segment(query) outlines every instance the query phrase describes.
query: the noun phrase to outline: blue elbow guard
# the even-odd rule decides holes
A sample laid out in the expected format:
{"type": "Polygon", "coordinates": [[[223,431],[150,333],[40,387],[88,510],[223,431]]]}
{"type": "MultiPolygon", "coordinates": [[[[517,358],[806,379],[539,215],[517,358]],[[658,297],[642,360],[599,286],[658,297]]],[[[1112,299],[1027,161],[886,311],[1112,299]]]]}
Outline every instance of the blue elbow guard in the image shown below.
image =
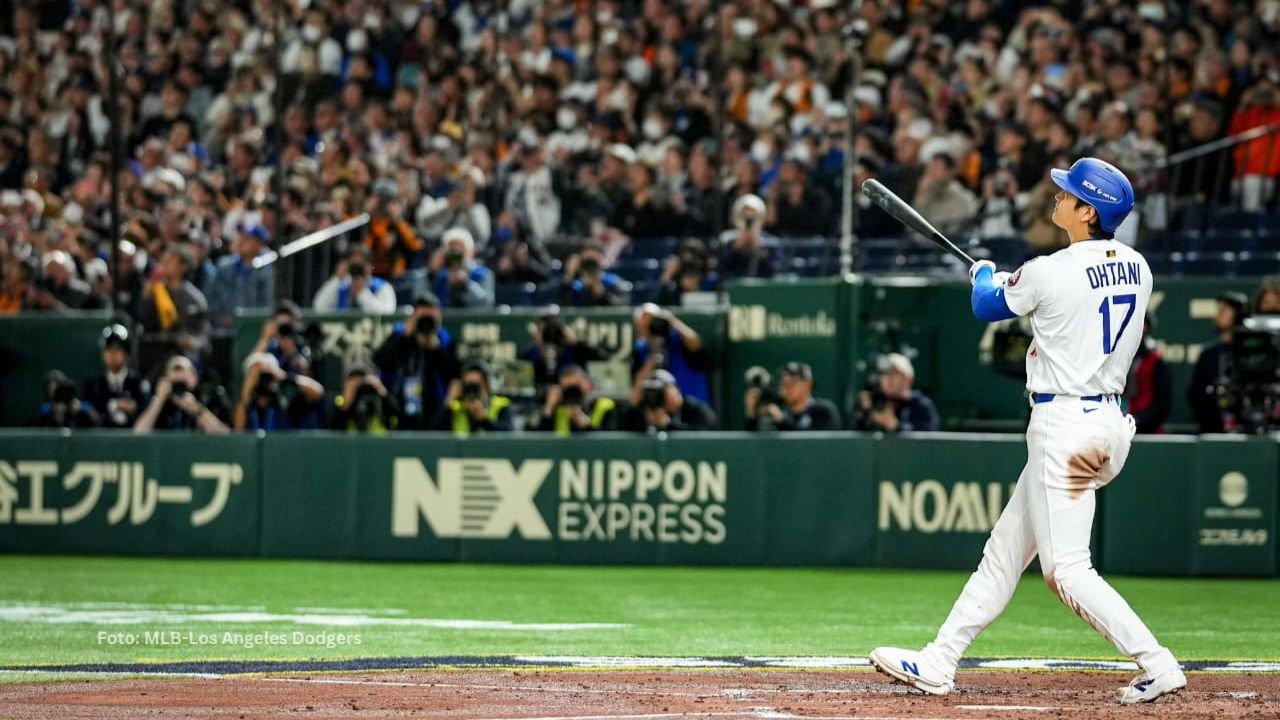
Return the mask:
{"type": "Polygon", "coordinates": [[[993,283],[993,271],[989,268],[981,268],[978,272],[971,296],[971,305],[974,315],[979,319],[986,322],[992,322],[1014,318],[1018,316],[1010,309],[1004,296],[1004,288],[997,286],[993,283]]]}

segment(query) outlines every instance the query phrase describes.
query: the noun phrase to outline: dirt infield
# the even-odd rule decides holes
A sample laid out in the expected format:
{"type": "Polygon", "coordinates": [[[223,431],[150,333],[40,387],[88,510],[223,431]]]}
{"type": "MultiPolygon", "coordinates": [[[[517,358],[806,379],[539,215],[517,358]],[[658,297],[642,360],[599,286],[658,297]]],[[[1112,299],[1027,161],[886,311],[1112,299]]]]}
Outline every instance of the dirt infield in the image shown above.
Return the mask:
{"type": "Polygon", "coordinates": [[[425,718],[549,720],[659,720],[665,718],[923,718],[1280,718],[1280,674],[1192,674],[1186,692],[1150,705],[1124,708],[1113,703],[1115,689],[1130,678],[1121,673],[963,671],[957,676],[958,692],[941,698],[918,694],[869,671],[636,670],[632,671],[532,670],[287,674],[264,676],[175,677],[116,681],[73,681],[0,685],[0,718],[307,718],[425,718]]]}

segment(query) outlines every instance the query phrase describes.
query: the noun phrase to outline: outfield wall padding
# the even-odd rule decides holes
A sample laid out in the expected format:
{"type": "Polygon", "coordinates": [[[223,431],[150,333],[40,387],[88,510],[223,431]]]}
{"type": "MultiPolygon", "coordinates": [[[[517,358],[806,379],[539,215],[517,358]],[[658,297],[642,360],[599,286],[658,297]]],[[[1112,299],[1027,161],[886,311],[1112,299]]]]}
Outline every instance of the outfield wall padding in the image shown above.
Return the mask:
{"type": "MultiPolygon", "coordinates": [[[[632,564],[865,566],[964,569],[975,567],[989,531],[1012,492],[1026,451],[1020,435],[933,435],[887,438],[847,433],[777,436],[718,433],[666,438],[620,434],[569,440],[526,436],[460,439],[438,434],[406,434],[379,438],[323,433],[212,437],[187,434],[144,436],[106,432],[70,434],[0,431],[0,551],[178,555],[226,555],[443,561],[632,564]]],[[[1094,561],[1104,571],[1130,574],[1275,576],[1280,444],[1263,438],[1170,438],[1139,439],[1121,476],[1100,494],[1094,541],[1094,561]]]]}

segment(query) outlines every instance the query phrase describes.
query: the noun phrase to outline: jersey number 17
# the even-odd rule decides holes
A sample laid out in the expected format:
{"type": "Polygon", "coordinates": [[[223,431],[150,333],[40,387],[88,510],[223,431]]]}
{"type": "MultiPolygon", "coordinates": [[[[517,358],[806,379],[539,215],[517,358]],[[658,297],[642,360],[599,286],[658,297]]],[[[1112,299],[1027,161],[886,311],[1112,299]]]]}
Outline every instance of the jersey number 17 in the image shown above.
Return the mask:
{"type": "Polygon", "coordinates": [[[1102,317],[1102,346],[1104,354],[1111,354],[1120,341],[1136,309],[1136,294],[1119,294],[1109,297],[1104,297],[1098,311],[1102,317]],[[1113,307],[1126,305],[1127,309],[1113,340],[1111,332],[1113,307]]]}

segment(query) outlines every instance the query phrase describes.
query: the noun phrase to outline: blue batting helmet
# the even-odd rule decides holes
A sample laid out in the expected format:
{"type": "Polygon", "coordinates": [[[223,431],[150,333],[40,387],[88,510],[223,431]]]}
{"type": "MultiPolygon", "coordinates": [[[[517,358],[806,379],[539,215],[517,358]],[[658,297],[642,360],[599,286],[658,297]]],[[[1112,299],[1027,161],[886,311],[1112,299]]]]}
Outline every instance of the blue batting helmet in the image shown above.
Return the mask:
{"type": "Polygon", "coordinates": [[[1097,212],[1102,231],[1114,232],[1134,206],[1134,190],[1129,180],[1118,168],[1098,158],[1086,157],[1078,160],[1068,170],[1054,169],[1050,171],[1054,183],[1094,208],[1097,212]]]}

